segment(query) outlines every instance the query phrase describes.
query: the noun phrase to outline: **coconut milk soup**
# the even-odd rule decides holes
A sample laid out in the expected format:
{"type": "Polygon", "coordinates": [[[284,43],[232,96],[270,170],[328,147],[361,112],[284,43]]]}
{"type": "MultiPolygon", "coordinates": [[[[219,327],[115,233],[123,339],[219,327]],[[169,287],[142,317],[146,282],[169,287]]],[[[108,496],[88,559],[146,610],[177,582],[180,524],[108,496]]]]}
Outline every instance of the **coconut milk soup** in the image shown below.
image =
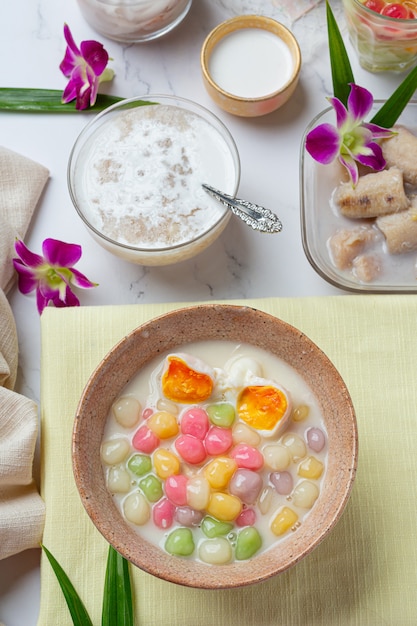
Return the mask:
{"type": "Polygon", "coordinates": [[[208,121],[190,111],[167,105],[151,105],[121,112],[118,116],[105,122],[94,134],[88,146],[83,148],[76,170],[75,185],[76,194],[88,220],[96,230],[106,236],[123,244],[150,250],[182,245],[204,234],[221,219],[223,212],[201,187],[202,182],[208,182],[223,190],[231,191],[236,175],[233,158],[223,137],[208,121]]]}
{"type": "Polygon", "coordinates": [[[101,450],[102,463],[107,485],[122,516],[145,539],[171,554],[212,564],[224,564],[253,557],[297,531],[318,498],[326,470],[328,445],[324,422],[314,393],[296,371],[272,354],[250,345],[223,341],[203,341],[182,346],[153,360],[128,384],[113,405],[107,420],[101,450]]]}

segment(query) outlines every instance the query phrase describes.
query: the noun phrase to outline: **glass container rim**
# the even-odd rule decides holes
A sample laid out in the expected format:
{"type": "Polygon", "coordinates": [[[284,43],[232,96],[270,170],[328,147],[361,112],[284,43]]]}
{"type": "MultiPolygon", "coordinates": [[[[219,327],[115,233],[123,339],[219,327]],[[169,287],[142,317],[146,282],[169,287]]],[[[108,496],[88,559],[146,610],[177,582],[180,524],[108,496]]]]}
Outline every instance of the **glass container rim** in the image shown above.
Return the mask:
{"type": "Polygon", "coordinates": [[[402,25],[409,23],[415,27],[417,23],[417,17],[413,18],[395,18],[391,16],[383,15],[371,9],[359,0],[342,0],[345,6],[350,2],[354,4],[364,10],[365,14],[366,14],[375,19],[380,19],[388,24],[392,25],[398,22],[402,25]]]}

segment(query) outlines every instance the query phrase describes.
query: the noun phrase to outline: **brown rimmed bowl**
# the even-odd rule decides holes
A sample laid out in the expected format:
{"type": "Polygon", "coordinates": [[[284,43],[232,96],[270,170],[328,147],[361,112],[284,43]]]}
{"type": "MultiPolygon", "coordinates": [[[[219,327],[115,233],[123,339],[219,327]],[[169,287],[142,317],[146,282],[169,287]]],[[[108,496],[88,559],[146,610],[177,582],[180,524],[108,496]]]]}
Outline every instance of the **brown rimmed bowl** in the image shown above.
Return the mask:
{"type": "Polygon", "coordinates": [[[74,477],[83,504],[92,521],[103,536],[119,553],[140,569],[162,579],[194,588],[219,589],[239,587],[263,581],[287,570],[312,552],[330,533],[341,516],[350,495],[356,473],[358,449],[356,418],[350,395],[340,375],[326,355],[302,332],[274,316],[246,306],[205,304],[175,310],[145,323],[122,339],[107,355],[92,374],[79,401],[74,425],[72,454],[74,477]],[[314,391],[323,415],[328,437],[328,458],[326,472],[319,497],[303,524],[275,547],[247,561],[236,562],[226,565],[210,565],[169,555],[140,537],[121,516],[106,486],[100,458],[100,450],[104,428],[110,408],[125,386],[143,367],[157,355],[186,343],[206,340],[249,343],[274,354],[296,370],[314,391]]]}

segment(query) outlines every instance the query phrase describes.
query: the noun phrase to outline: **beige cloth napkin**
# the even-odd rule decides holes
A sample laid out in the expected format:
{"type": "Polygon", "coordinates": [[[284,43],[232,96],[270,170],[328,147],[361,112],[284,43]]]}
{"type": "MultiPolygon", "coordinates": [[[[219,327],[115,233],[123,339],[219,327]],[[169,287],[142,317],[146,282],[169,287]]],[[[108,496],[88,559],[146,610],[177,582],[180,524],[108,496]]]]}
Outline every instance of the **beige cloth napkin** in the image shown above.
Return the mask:
{"type": "Polygon", "coordinates": [[[38,546],[42,536],[44,521],[44,505],[33,480],[33,461],[38,429],[38,411],[35,403],[14,391],[16,381],[18,361],[18,342],[15,321],[5,294],[13,284],[15,276],[12,261],[14,255],[14,242],[16,237],[24,237],[49,174],[45,167],[8,149],[0,147],[0,558],[5,558],[29,548],[38,546]]]}
{"type": "MultiPolygon", "coordinates": [[[[331,297],[245,300],[238,303],[264,310],[292,324],[308,335],[332,360],[348,385],[356,411],[359,435],[359,460],[357,476],[349,502],[340,521],[327,539],[310,555],[289,571],[268,581],[242,589],[218,591],[195,590],[164,582],[133,567],[136,626],[417,626],[417,507],[417,397],[416,374],[417,336],[417,295],[398,296],[339,296],[331,297]]],[[[85,603],[95,625],[100,623],[107,545],[83,509],[73,478],[71,463],[71,436],[77,404],[88,377],[113,345],[141,323],[179,305],[161,304],[47,309],[41,317],[42,343],[41,390],[42,445],[42,490],[47,508],[43,542],[63,565],[85,603]]],[[[41,607],[38,626],[70,625],[69,614],[51,567],[42,556],[41,571],[41,607]]]]}

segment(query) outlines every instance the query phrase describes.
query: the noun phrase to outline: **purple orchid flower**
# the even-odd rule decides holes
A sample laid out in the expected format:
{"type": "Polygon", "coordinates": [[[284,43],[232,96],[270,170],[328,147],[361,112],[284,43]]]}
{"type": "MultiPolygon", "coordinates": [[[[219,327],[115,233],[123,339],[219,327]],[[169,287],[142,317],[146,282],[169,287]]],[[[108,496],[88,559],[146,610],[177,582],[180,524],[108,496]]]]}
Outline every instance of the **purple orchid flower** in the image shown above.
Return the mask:
{"type": "Polygon", "coordinates": [[[371,110],[373,102],[373,95],[367,90],[351,82],[347,108],[337,97],[328,98],[336,113],[336,127],[327,123],[318,126],[308,133],[306,140],[306,149],[314,159],[323,164],[328,164],[338,158],[340,162],[347,170],[354,187],[357,183],[359,178],[357,162],[376,171],[384,169],[386,163],[383,157],[381,147],[375,140],[392,136],[393,132],[375,124],[363,122],[365,117],[371,110]]]}
{"type": "Polygon", "coordinates": [[[81,257],[82,251],[81,246],[67,243],[53,239],[46,239],[42,245],[43,256],[31,252],[21,240],[15,241],[15,250],[19,257],[13,259],[14,267],[18,274],[18,286],[21,293],[26,294],[36,290],[37,306],[40,315],[49,302],[56,307],[80,306],[80,301],[71,289],[71,285],[82,288],[90,288],[98,285],[92,282],[84,275],[73,267],[81,257]]]}
{"type": "Polygon", "coordinates": [[[99,83],[113,78],[114,74],[113,70],[106,68],[109,59],[109,55],[101,43],[93,40],[87,40],[80,43],[80,50],[75,43],[69,27],[66,23],[64,26],[64,34],[67,46],[64,58],[60,64],[60,68],[63,73],[69,80],[62,97],[62,103],[68,103],[76,98],[76,110],[83,110],[95,104],[98,92],[99,83]]]}

